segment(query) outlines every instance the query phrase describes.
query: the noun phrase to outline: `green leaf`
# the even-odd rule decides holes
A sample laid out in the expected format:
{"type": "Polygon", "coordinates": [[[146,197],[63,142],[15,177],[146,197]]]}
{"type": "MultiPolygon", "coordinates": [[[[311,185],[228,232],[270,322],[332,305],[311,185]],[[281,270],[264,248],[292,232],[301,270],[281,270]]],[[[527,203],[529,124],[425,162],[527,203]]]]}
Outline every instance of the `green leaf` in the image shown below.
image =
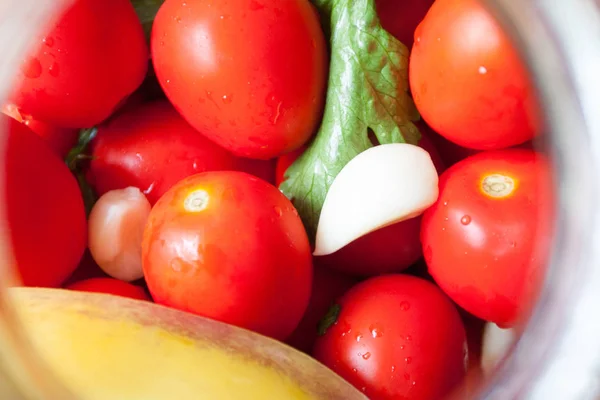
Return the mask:
{"type": "Polygon", "coordinates": [[[131,2],[134,7],[142,25],[146,36],[147,41],[150,42],[150,36],[154,19],[160,7],[161,7],[165,0],[131,0],[131,2]]]}
{"type": "Polygon", "coordinates": [[[341,307],[339,304],[335,304],[331,306],[326,315],[319,322],[317,327],[318,335],[321,336],[325,335],[327,331],[332,325],[336,323],[339,316],[341,312],[341,307]]]}
{"type": "Polygon", "coordinates": [[[65,160],[68,167],[76,178],[80,188],[84,202],[86,213],[88,216],[93,206],[97,201],[98,197],[85,178],[85,174],[82,168],[82,162],[92,159],[91,155],[87,154],[88,148],[91,141],[97,136],[97,128],[81,129],[78,142],[69,152],[65,160]]]}
{"type": "Polygon", "coordinates": [[[380,144],[408,142],[416,145],[421,135],[413,122],[420,118],[408,91],[408,49],[380,26],[373,0],[312,0],[321,14],[324,32],[328,33],[331,54],[328,87],[323,121],[314,140],[303,154],[286,172],[286,179],[281,188],[284,194],[291,199],[301,216],[310,238],[314,240],[317,225],[326,194],[335,177],[350,160],[363,151],[373,146],[369,136],[370,129],[380,144]]]}

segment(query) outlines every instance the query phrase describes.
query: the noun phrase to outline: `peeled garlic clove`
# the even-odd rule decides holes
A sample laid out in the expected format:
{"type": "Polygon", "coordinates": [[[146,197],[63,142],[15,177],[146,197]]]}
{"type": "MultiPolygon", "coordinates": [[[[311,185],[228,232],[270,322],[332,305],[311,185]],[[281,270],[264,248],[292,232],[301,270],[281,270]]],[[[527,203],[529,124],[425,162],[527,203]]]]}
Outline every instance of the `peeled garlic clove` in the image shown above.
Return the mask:
{"type": "Polygon", "coordinates": [[[91,255],[102,270],[110,276],[125,281],[132,281],[143,277],[142,266],[141,248],[143,231],[151,209],[151,205],[142,192],[137,188],[130,187],[125,189],[110,191],[101,196],[90,213],[88,225],[88,243],[91,255]]]}
{"type": "Polygon", "coordinates": [[[350,161],[336,177],[327,194],[318,223],[314,255],[321,256],[333,253],[355,240],[380,228],[418,216],[436,201],[438,196],[438,175],[429,153],[418,146],[407,144],[387,144],[373,147],[361,153],[350,161]]]}
{"type": "Polygon", "coordinates": [[[487,323],[484,329],[482,345],[481,366],[483,373],[487,376],[491,374],[506,355],[517,338],[517,332],[513,329],[503,329],[492,323],[487,323]]]}

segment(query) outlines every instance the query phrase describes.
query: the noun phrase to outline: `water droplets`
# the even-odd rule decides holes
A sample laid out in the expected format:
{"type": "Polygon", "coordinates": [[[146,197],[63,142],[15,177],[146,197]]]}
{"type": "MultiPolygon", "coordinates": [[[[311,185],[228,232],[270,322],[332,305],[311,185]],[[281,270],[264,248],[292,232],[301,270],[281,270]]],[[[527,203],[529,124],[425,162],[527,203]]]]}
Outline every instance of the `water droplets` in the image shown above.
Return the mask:
{"type": "Polygon", "coordinates": [[[406,301],[402,301],[400,304],[400,309],[404,311],[406,311],[410,309],[410,303],[406,301]]]}
{"type": "Polygon", "coordinates": [[[443,204],[443,206],[448,206],[448,201],[444,201],[443,204]]]}
{"type": "Polygon", "coordinates": [[[276,97],[278,96],[271,94],[267,96],[266,102],[267,106],[271,109],[271,114],[269,118],[269,122],[273,125],[277,123],[280,118],[282,114],[282,108],[283,102],[276,97]]]}
{"type": "Polygon", "coordinates": [[[483,75],[487,74],[488,71],[486,67],[484,66],[479,66],[478,71],[479,74],[483,75]]]}
{"type": "Polygon", "coordinates": [[[356,342],[360,342],[363,336],[359,334],[359,335],[356,336],[356,342]]]}
{"type": "Polygon", "coordinates": [[[406,357],[404,360],[407,365],[412,363],[412,358],[410,357],[406,357]]]}
{"type": "Polygon", "coordinates": [[[371,356],[371,353],[369,352],[367,352],[363,354],[362,357],[364,360],[368,360],[371,356]]]}
{"type": "Polygon", "coordinates": [[[58,77],[60,73],[59,65],[55,62],[53,62],[48,69],[49,74],[54,77],[58,77]]]}
{"type": "Polygon", "coordinates": [[[392,365],[391,368],[391,372],[394,373],[396,369],[395,365],[392,365]]]}
{"type": "Polygon", "coordinates": [[[470,224],[472,220],[472,218],[468,215],[463,215],[460,221],[462,225],[466,226],[470,224]]]}
{"type": "Polygon", "coordinates": [[[42,73],[42,66],[38,58],[32,58],[26,62],[22,67],[21,70],[26,77],[32,79],[34,79],[40,77],[42,73]]]}
{"type": "Polygon", "coordinates": [[[374,338],[379,338],[383,336],[383,329],[374,325],[371,325],[369,328],[371,335],[374,338]]]}
{"type": "Polygon", "coordinates": [[[225,104],[229,104],[231,103],[233,99],[233,95],[231,94],[226,94],[222,96],[222,102],[225,104]]]}
{"type": "Polygon", "coordinates": [[[178,16],[177,16],[174,18],[177,23],[181,23],[182,22],[182,18],[178,16]]]}
{"type": "Polygon", "coordinates": [[[44,37],[42,41],[45,45],[51,48],[54,44],[54,39],[51,37],[44,37]]]}
{"type": "Polygon", "coordinates": [[[273,210],[278,217],[281,217],[283,215],[283,211],[279,206],[275,206],[274,208],[273,206],[273,210]]]}

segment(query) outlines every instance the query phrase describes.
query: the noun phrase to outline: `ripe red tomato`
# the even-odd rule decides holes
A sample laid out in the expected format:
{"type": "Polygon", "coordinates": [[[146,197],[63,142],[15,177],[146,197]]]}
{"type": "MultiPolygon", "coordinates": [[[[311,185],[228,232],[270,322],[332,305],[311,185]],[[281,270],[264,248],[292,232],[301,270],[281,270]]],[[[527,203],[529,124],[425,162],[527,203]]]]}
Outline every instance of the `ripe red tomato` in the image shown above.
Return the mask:
{"type": "Polygon", "coordinates": [[[200,172],[219,170],[239,170],[255,174],[268,181],[272,181],[274,174],[273,162],[238,158],[200,134],[186,122],[165,99],[149,103],[133,105],[98,127],[98,134],[92,144],[92,159],[87,177],[99,195],[111,190],[133,186],[143,191],[153,205],[169,188],[182,179],[200,172]]]}
{"type": "Polygon", "coordinates": [[[459,305],[477,317],[507,327],[519,321],[529,309],[543,278],[552,235],[552,220],[553,194],[548,160],[542,155],[529,150],[512,149],[501,151],[479,153],[456,164],[445,172],[440,178],[440,194],[437,203],[425,212],[422,223],[421,236],[425,257],[430,273],[441,288],[459,305]]]}
{"type": "Polygon", "coordinates": [[[418,25],[422,20],[431,6],[434,0],[376,0],[377,13],[383,28],[389,32],[404,44],[410,49],[412,48],[414,39],[414,33],[418,25]]]}
{"type": "Polygon", "coordinates": [[[493,18],[478,0],[437,0],[415,32],[415,43],[411,54],[409,73],[411,90],[416,104],[424,120],[437,132],[451,141],[464,147],[483,150],[500,149],[523,143],[537,135],[541,129],[540,114],[535,96],[534,88],[520,59],[510,40],[493,18]]]}
{"type": "Polygon", "coordinates": [[[142,82],[147,71],[148,51],[141,24],[129,0],[77,0],[59,19],[55,26],[40,41],[31,56],[22,66],[18,84],[12,101],[25,113],[55,126],[86,129],[106,119],[120,102],[134,91],[142,82]]]}
{"type": "Polygon", "coordinates": [[[7,128],[7,152],[4,161],[6,208],[6,216],[15,259],[23,284],[27,286],[37,286],[52,287],[59,286],[76,268],[86,247],[87,235],[87,225],[83,201],[77,182],[63,161],[36,135],[24,125],[9,117],[0,116],[0,124],[7,128]]]}
{"type": "Polygon", "coordinates": [[[344,274],[318,265],[316,265],[314,270],[313,283],[309,304],[305,313],[299,324],[293,333],[287,338],[286,343],[297,349],[306,353],[312,352],[313,347],[318,335],[318,327],[319,323],[338,299],[358,281],[344,274]]]}
{"type": "Polygon", "coordinates": [[[197,129],[208,137],[237,155],[251,158],[268,159],[295,150],[305,143],[315,131],[322,115],[327,69],[326,44],[317,14],[308,0],[290,0],[283,2],[268,0],[186,0],[166,0],[160,9],[154,22],[151,41],[152,53],[156,74],[167,96],[187,120],[197,129]]]}
{"type": "Polygon", "coordinates": [[[143,288],[114,278],[93,278],[74,283],[66,287],[66,289],[73,290],[90,292],[110,294],[140,300],[150,301],[151,300],[143,288]]]}
{"type": "Polygon", "coordinates": [[[421,218],[417,217],[379,229],[354,241],[333,254],[317,258],[319,263],[330,268],[355,276],[370,276],[403,271],[417,261],[423,255],[419,236],[421,224],[421,218]]]}
{"type": "Polygon", "coordinates": [[[344,295],[339,302],[341,309],[337,320],[315,344],[314,356],[367,395],[371,400],[403,399],[410,400],[440,399],[457,385],[465,375],[466,365],[466,335],[459,313],[449,299],[433,284],[422,279],[406,275],[389,275],[370,279],[357,285],[344,295]]]}
{"type": "Polygon", "coordinates": [[[306,150],[306,146],[303,146],[290,153],[281,156],[276,159],[275,180],[275,184],[278,188],[285,179],[285,174],[287,170],[302,154],[306,150]]]}
{"type": "Polygon", "coordinates": [[[159,303],[249,329],[277,339],[284,339],[296,328],[306,309],[309,299],[312,280],[312,262],[310,245],[302,223],[291,202],[275,187],[246,173],[229,171],[200,173],[183,180],[170,189],[156,204],[152,210],[144,233],[142,252],[144,274],[154,300],[159,303]]]}
{"type": "Polygon", "coordinates": [[[61,128],[54,127],[23,114],[13,105],[5,105],[2,111],[5,114],[26,125],[31,130],[39,136],[43,138],[46,142],[61,158],[65,158],[69,152],[77,142],[79,131],[75,129],[61,128]]]}

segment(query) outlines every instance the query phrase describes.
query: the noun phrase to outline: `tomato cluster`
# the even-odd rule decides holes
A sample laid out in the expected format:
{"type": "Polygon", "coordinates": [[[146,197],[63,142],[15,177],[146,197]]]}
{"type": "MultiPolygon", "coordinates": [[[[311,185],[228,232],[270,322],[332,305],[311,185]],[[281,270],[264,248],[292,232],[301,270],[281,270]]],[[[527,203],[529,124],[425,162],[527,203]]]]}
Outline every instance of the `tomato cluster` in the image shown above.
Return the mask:
{"type": "Polygon", "coordinates": [[[286,180],[286,171],[307,149],[320,124],[326,104],[329,43],[315,7],[307,0],[276,2],[269,0],[165,0],[156,15],[149,42],[130,0],[76,0],[28,53],[1,121],[7,125],[7,155],[4,161],[6,212],[16,264],[23,284],[107,293],[160,304],[238,326],[278,339],[314,356],[373,399],[437,399],[455,389],[466,374],[467,365],[478,366],[482,320],[510,328],[525,322],[543,282],[552,234],[553,196],[549,160],[531,144],[542,132],[541,115],[529,77],[509,39],[478,0],[376,0],[382,26],[410,49],[409,86],[421,118],[419,146],[428,151],[439,174],[439,199],[421,215],[383,227],[361,237],[331,255],[312,256],[312,242],[293,203],[277,187],[286,180]],[[153,208],[145,221],[132,217],[133,200],[123,191],[120,202],[104,209],[112,225],[94,224],[114,238],[103,258],[112,268],[138,259],[145,279],[128,283],[109,276],[93,259],[103,251],[101,242],[89,250],[85,192],[100,196],[135,187],[153,208]],[[134,243],[125,256],[118,250],[134,243]]]}

